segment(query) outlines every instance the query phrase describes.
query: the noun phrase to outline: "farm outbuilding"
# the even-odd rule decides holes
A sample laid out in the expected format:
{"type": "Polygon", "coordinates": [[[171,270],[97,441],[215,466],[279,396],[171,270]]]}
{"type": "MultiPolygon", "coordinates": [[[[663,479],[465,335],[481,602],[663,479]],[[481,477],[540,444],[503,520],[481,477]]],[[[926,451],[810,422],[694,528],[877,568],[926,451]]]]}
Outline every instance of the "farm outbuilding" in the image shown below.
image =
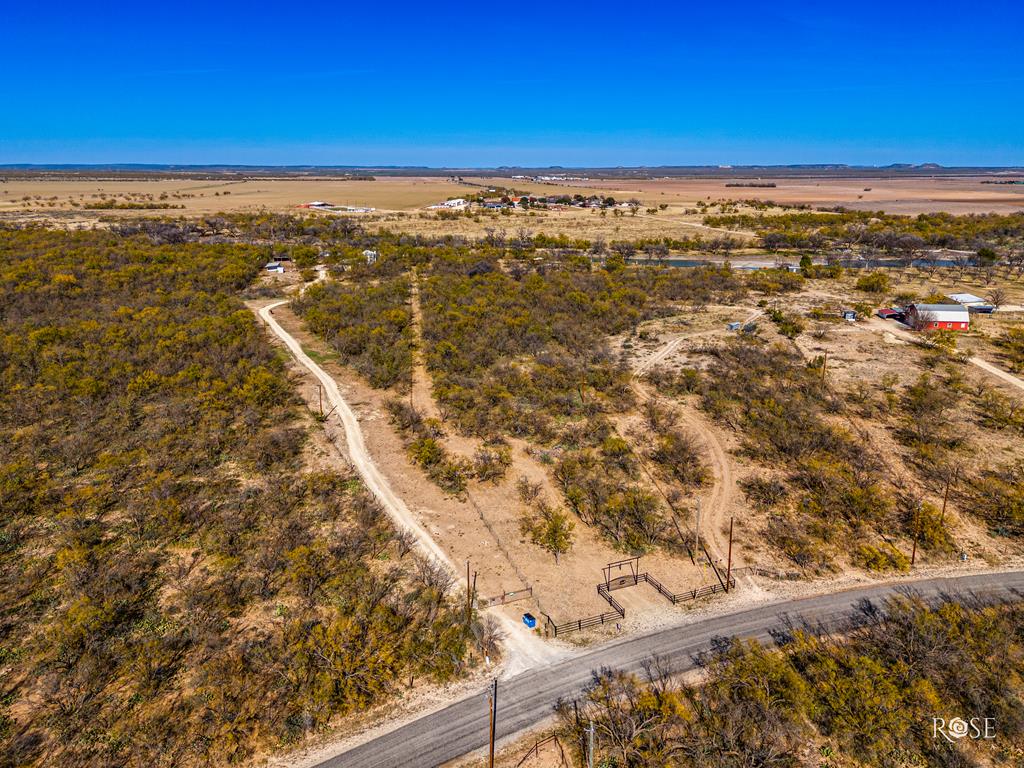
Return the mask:
{"type": "Polygon", "coordinates": [[[970,315],[967,307],[960,304],[911,304],[906,309],[906,323],[916,330],[968,330],[970,326],[970,315]]]}
{"type": "Polygon", "coordinates": [[[953,300],[959,304],[969,307],[974,306],[983,305],[987,304],[986,300],[973,294],[967,293],[959,293],[948,296],[953,300]]]}

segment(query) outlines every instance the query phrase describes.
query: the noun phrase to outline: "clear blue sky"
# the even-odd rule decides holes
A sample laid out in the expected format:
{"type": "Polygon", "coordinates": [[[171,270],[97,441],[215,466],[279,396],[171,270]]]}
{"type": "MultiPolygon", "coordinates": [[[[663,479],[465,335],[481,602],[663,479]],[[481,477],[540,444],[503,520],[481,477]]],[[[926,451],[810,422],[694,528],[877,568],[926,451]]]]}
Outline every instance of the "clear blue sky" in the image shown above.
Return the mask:
{"type": "Polygon", "coordinates": [[[5,2],[0,23],[0,162],[98,162],[447,165],[452,166],[936,162],[948,165],[1024,165],[1024,4],[1023,0],[845,2],[561,2],[557,0],[399,3],[347,0],[330,2],[90,3],[5,2]]]}

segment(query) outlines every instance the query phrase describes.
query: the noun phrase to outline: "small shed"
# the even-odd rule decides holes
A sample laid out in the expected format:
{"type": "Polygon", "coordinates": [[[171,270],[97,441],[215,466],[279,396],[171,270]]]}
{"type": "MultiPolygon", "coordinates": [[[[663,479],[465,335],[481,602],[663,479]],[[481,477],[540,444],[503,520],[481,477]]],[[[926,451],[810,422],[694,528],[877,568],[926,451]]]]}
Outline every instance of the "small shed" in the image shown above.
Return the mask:
{"type": "Polygon", "coordinates": [[[850,309],[842,309],[840,313],[841,317],[845,320],[849,322],[855,322],[858,318],[858,314],[856,310],[850,309]]]}
{"type": "Polygon", "coordinates": [[[267,272],[282,273],[285,271],[283,266],[280,262],[276,261],[273,261],[266,263],[264,268],[267,272]]]}
{"type": "Polygon", "coordinates": [[[727,330],[732,331],[739,331],[742,326],[742,322],[730,322],[727,326],[727,330]]]}

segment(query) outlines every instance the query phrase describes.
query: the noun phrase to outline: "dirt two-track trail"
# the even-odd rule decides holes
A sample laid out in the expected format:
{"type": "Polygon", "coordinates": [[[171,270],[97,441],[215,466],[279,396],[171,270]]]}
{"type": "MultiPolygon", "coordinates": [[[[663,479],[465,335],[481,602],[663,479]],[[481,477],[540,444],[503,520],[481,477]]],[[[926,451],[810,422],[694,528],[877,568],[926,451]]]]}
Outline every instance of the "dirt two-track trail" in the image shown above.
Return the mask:
{"type": "MultiPolygon", "coordinates": [[[[406,529],[414,535],[418,550],[425,556],[445,566],[464,584],[465,579],[447,554],[420,523],[404,501],[392,488],[386,477],[376,465],[367,448],[357,417],[343,396],[336,381],[304,352],[298,341],[279,324],[273,314],[274,309],[288,303],[287,299],[260,308],[257,313],[271,332],[281,340],[300,365],[307,369],[323,387],[324,393],[343,426],[349,460],[369,491],[374,495],[399,529],[406,529]]],[[[508,658],[505,667],[506,675],[555,661],[565,655],[563,650],[547,644],[543,640],[523,631],[501,612],[493,611],[493,615],[505,626],[504,646],[508,658]]]]}
{"type": "MultiPolygon", "coordinates": [[[[724,561],[728,544],[723,533],[736,492],[736,483],[729,455],[715,431],[704,416],[688,405],[678,409],[680,421],[695,436],[704,450],[712,476],[710,488],[702,490],[697,496],[701,504],[700,534],[711,557],[718,561],[724,561]]],[[[714,336],[717,331],[701,331],[694,333],[684,333],[668,341],[634,366],[633,388],[642,402],[657,396],[651,386],[643,380],[643,375],[664,362],[686,342],[704,336],[714,336]]],[[[744,320],[744,324],[751,322],[760,315],[759,310],[744,320]]]]}

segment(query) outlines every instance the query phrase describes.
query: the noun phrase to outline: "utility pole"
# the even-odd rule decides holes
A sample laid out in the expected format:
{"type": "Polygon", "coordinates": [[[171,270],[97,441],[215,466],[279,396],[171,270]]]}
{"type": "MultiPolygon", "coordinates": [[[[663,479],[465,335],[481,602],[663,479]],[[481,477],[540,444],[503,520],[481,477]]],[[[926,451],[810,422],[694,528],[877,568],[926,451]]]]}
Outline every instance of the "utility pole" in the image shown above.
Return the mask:
{"type": "Polygon", "coordinates": [[[726,586],[726,592],[729,592],[731,583],[732,546],[733,542],[733,535],[734,519],[731,515],[730,520],[729,539],[728,552],[726,586]]]}
{"type": "Polygon", "coordinates": [[[490,709],[489,755],[488,768],[494,768],[495,735],[496,727],[497,689],[497,678],[493,678],[491,692],[489,696],[490,709]]]}
{"type": "Polygon", "coordinates": [[[911,567],[915,565],[917,547],[919,534],[921,505],[920,501],[917,507],[914,518],[913,542],[911,563],[911,567]]]}
{"type": "Polygon", "coordinates": [[[588,737],[587,764],[588,768],[593,768],[594,744],[594,725],[592,717],[589,722],[588,737]]]}
{"type": "Polygon", "coordinates": [[[324,415],[323,411],[322,394],[322,385],[318,383],[317,386],[318,390],[319,404],[319,410],[320,418],[323,419],[324,415]]]}
{"type": "Polygon", "coordinates": [[[466,585],[467,591],[466,614],[466,622],[468,628],[471,622],[472,596],[472,592],[473,592],[470,579],[470,562],[467,558],[466,565],[466,585]]]}
{"type": "Polygon", "coordinates": [[[826,380],[827,361],[828,353],[826,349],[823,356],[822,371],[822,383],[824,384],[826,380]]]}
{"type": "Polygon", "coordinates": [[[696,513],[696,518],[694,552],[695,556],[699,554],[700,538],[699,540],[700,533],[701,518],[702,508],[701,501],[698,497],[697,502],[696,513]]]}
{"type": "Polygon", "coordinates": [[[947,479],[940,518],[940,526],[944,523],[950,488],[951,484],[956,481],[959,471],[959,465],[957,465],[953,474],[951,475],[947,475],[947,479]]]}

